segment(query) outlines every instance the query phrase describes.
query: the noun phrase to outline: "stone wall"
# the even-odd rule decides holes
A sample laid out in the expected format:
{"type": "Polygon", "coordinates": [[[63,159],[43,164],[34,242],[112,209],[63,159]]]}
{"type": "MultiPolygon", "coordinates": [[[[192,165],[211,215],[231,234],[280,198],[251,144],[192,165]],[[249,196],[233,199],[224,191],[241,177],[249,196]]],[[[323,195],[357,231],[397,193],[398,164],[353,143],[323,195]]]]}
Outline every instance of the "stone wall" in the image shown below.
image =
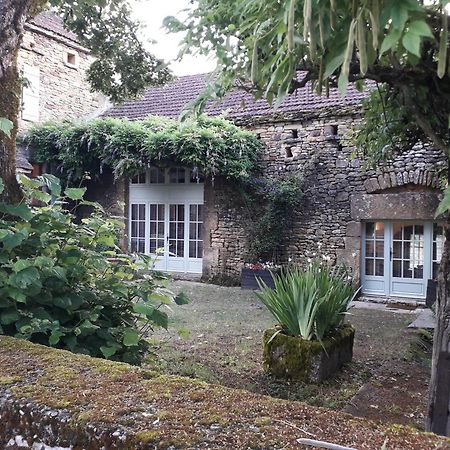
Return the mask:
{"type": "MultiPolygon", "coordinates": [[[[292,229],[287,231],[283,259],[301,263],[308,258],[324,258],[334,262],[342,262],[354,268],[358,273],[360,258],[361,219],[368,219],[352,214],[351,202],[359,198],[363,203],[369,199],[364,196],[390,192],[391,211],[398,211],[392,218],[408,218],[409,202],[405,203],[401,193],[414,191],[417,209],[423,211],[422,219],[433,220],[432,210],[424,205],[436,204],[439,182],[438,173],[446,166],[439,151],[425,148],[418,148],[381,165],[375,170],[366,169],[349,136],[361,120],[358,112],[333,110],[295,117],[290,120],[271,122],[260,121],[256,124],[243,124],[259,135],[265,144],[264,165],[265,174],[273,176],[288,173],[304,177],[304,195],[298,211],[293,211],[294,221],[292,229]]],[[[242,209],[230,202],[230,193],[221,185],[217,185],[209,202],[215,218],[211,225],[209,248],[205,245],[205,252],[214,255],[216,259],[208,258],[205,275],[218,274],[237,276],[245,261],[245,248],[249,234],[242,222],[242,209]]]]}
{"type": "MultiPolygon", "coordinates": [[[[51,120],[60,121],[72,118],[80,118],[106,106],[106,100],[102,95],[90,92],[90,87],[86,79],[86,71],[93,60],[88,51],[71,40],[52,32],[36,26],[28,24],[26,30],[19,54],[19,69],[26,65],[38,67],[40,71],[39,110],[39,122],[51,120]],[[64,52],[76,52],[78,56],[77,67],[70,67],[63,62],[64,52]]],[[[34,122],[25,120],[19,114],[19,130],[24,131],[31,126],[34,122]]]]}

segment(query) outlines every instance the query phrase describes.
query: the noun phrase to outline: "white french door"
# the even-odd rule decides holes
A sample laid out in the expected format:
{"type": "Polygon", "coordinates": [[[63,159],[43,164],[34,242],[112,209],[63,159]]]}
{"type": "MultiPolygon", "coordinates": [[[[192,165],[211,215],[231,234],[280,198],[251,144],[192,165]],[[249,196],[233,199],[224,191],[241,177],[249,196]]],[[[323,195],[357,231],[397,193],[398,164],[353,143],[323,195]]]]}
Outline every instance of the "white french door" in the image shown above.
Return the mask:
{"type": "Polygon", "coordinates": [[[431,222],[393,221],[368,221],[364,225],[362,252],[362,285],[364,293],[377,295],[419,298],[425,298],[426,294],[427,280],[436,278],[438,268],[442,254],[443,242],[443,231],[442,227],[431,222]]]}
{"type": "Polygon", "coordinates": [[[136,177],[130,185],[130,250],[155,255],[155,268],[160,271],[194,273],[202,273],[203,239],[203,184],[196,182],[190,182],[187,176],[187,171],[183,168],[172,168],[160,173],[148,172],[146,176],[136,177]]]}

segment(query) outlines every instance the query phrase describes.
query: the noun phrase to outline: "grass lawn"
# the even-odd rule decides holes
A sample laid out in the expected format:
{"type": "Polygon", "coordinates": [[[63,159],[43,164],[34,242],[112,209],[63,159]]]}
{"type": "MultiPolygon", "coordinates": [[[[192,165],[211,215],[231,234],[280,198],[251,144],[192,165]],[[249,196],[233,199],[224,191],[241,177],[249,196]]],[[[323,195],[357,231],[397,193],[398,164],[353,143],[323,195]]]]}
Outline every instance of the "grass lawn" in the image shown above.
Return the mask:
{"type": "Polygon", "coordinates": [[[262,334],[264,329],[274,324],[274,320],[259,302],[253,292],[234,288],[182,281],[173,282],[173,290],[184,290],[189,296],[191,303],[174,309],[171,315],[170,331],[160,330],[151,336],[157,357],[148,357],[146,365],[161,372],[186,376],[230,387],[236,387],[259,393],[291,400],[301,400],[313,405],[348,411],[355,415],[410,425],[422,429],[426,410],[426,401],[429,373],[428,355],[417,350],[418,334],[405,328],[413,319],[415,315],[368,309],[352,309],[348,319],[356,328],[356,332],[353,362],[347,366],[335,378],[320,385],[310,385],[273,379],[262,371],[262,334]]]}

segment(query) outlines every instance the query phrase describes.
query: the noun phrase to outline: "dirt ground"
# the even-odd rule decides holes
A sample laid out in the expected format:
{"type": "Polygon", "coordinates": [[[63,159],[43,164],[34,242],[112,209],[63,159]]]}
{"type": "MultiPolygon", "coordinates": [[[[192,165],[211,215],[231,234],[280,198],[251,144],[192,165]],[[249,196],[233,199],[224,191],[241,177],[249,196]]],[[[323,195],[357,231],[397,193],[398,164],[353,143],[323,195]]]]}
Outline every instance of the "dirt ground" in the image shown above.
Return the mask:
{"type": "Polygon", "coordinates": [[[274,324],[274,320],[259,302],[254,293],[237,288],[223,287],[192,282],[176,281],[172,286],[175,291],[184,290],[190,298],[190,305],[173,308],[169,332],[161,329],[151,336],[157,357],[148,357],[146,366],[164,373],[182,375],[225,386],[242,388],[253,392],[291,400],[300,400],[312,405],[347,411],[354,415],[384,421],[409,425],[419,429],[424,429],[429,372],[429,349],[420,342],[418,332],[406,329],[407,325],[414,320],[415,314],[401,313],[360,308],[351,310],[346,320],[355,326],[356,331],[353,362],[344,368],[335,378],[319,385],[311,385],[277,380],[264,373],[262,366],[262,334],[265,329],[274,324]]]}

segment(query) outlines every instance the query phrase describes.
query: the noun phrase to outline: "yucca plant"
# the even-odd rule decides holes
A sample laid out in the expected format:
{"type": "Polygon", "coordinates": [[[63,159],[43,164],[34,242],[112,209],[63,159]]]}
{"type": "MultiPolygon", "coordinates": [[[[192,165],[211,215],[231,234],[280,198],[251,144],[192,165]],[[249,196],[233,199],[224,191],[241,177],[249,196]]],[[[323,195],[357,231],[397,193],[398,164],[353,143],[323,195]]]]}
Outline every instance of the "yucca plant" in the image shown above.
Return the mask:
{"type": "Polygon", "coordinates": [[[357,293],[346,270],[342,268],[334,268],[314,262],[305,270],[294,268],[274,276],[275,289],[270,288],[261,280],[257,280],[262,291],[256,294],[278,322],[284,333],[301,337],[306,340],[321,340],[334,330],[342,325],[350,303],[357,293]]]}

